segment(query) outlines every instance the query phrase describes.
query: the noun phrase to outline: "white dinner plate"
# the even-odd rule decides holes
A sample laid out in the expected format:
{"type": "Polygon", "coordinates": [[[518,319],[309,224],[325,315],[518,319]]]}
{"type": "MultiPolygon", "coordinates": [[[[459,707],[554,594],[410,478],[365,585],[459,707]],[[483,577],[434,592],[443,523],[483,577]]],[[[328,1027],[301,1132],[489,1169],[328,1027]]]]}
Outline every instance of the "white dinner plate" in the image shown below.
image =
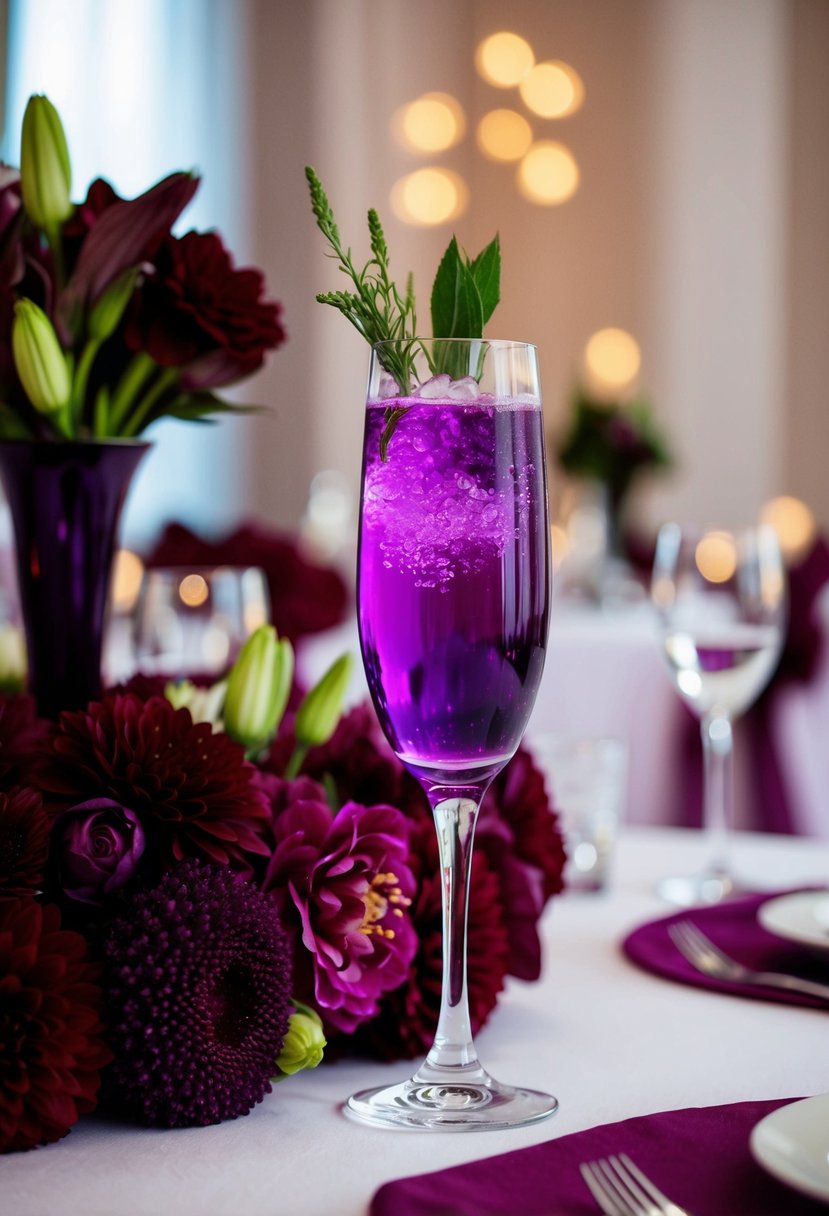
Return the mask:
{"type": "Polygon", "coordinates": [[[760,905],[758,911],[758,919],[763,928],[776,935],[816,949],[829,952],[829,890],[798,892],[770,899],[760,905]]]}
{"type": "Polygon", "coordinates": [[[780,1181],[811,1197],[829,1204],[829,1094],[822,1094],[780,1107],[764,1118],[753,1128],[750,1139],[751,1150],[758,1163],[780,1181]]]}

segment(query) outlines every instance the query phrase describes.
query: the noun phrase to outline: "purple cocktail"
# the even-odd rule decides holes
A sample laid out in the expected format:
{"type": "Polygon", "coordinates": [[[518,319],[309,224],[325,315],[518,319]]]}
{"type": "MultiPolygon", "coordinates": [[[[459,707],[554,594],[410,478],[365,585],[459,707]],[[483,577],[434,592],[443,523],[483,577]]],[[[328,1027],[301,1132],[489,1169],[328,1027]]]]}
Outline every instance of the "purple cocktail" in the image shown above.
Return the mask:
{"type": "Polygon", "coordinates": [[[383,729],[398,756],[423,787],[433,811],[439,844],[443,909],[443,970],[441,1008],[433,1048],[409,1081],[353,1095],[345,1107],[351,1116],[381,1126],[463,1130],[517,1126],[552,1115],[558,1102],[547,1094],[497,1083],[480,1065],[472,1039],[466,988],[466,916],[474,830],[480,802],[492,778],[514,754],[527,723],[541,677],[548,627],[549,555],[543,426],[535,349],[527,344],[470,340],[407,341],[373,347],[365,430],[358,581],[358,609],[361,645],[370,690],[383,729]]]}
{"type": "Polygon", "coordinates": [[[531,711],[542,671],[547,632],[549,588],[542,417],[539,406],[520,402],[458,401],[439,399],[394,402],[406,411],[397,424],[385,462],[379,453],[388,402],[370,402],[367,412],[359,575],[359,625],[368,682],[383,727],[398,756],[415,775],[449,787],[491,779],[515,752],[531,711]]]}

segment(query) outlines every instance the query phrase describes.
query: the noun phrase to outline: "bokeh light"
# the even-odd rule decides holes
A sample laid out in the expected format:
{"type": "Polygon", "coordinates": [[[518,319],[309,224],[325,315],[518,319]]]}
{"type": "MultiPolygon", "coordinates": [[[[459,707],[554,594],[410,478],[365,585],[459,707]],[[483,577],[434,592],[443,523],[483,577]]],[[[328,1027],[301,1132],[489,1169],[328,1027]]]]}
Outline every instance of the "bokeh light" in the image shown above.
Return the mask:
{"type": "Polygon", "coordinates": [[[457,144],[465,134],[466,124],[465,114],[458,100],[448,93],[432,92],[423,95],[398,110],[394,116],[392,126],[394,133],[403,145],[416,152],[437,152],[445,150],[457,144]]]}
{"type": "Polygon", "coordinates": [[[726,532],[713,531],[705,534],[698,543],[695,550],[695,560],[698,569],[703,578],[712,583],[725,583],[734,576],[737,564],[737,554],[734,538],[726,532]]]}
{"type": "Polygon", "coordinates": [[[183,604],[192,608],[200,607],[208,600],[210,592],[206,579],[201,574],[189,574],[182,579],[179,585],[179,596],[183,604]]]}
{"type": "Polygon", "coordinates": [[[512,32],[500,31],[489,36],[480,43],[477,49],[475,59],[478,72],[487,82],[496,87],[508,88],[517,86],[533,66],[535,57],[531,46],[524,38],[512,32]]]}
{"type": "Polygon", "coordinates": [[[600,396],[617,395],[632,386],[638,376],[641,364],[641,352],[636,339],[625,330],[613,326],[596,331],[587,342],[584,353],[584,370],[590,388],[600,396]]]}
{"type": "Polygon", "coordinates": [[[490,111],[480,120],[477,130],[478,145],[485,155],[497,161],[508,162],[519,160],[525,155],[532,142],[532,128],[524,116],[513,110],[503,108],[490,111]]]}
{"type": "Polygon", "coordinates": [[[112,608],[119,613],[129,613],[136,603],[142,582],[144,566],[139,556],[128,549],[119,549],[113,565],[112,584],[112,608]]]}
{"type": "Polygon", "coordinates": [[[542,205],[556,205],[564,203],[574,195],[579,186],[580,174],[574,155],[564,145],[555,141],[539,141],[532,146],[521,161],[518,170],[518,184],[521,191],[530,201],[542,205]]]}
{"type": "Polygon", "coordinates": [[[807,504],[793,496],[779,496],[767,502],[760,512],[760,522],[773,528],[777,535],[780,548],[787,563],[797,562],[804,556],[814,542],[816,531],[816,522],[814,514],[807,504]]]}
{"type": "Polygon", "coordinates": [[[534,113],[545,118],[563,118],[577,111],[583,103],[585,92],[583,82],[577,72],[567,64],[559,61],[550,61],[537,64],[520,80],[519,90],[525,105],[534,113]]]}
{"type": "Polygon", "coordinates": [[[463,179],[456,173],[447,169],[435,167],[423,167],[398,180],[392,188],[390,199],[392,208],[399,219],[407,223],[422,226],[435,226],[450,221],[463,213],[468,203],[468,189],[463,179]]]}

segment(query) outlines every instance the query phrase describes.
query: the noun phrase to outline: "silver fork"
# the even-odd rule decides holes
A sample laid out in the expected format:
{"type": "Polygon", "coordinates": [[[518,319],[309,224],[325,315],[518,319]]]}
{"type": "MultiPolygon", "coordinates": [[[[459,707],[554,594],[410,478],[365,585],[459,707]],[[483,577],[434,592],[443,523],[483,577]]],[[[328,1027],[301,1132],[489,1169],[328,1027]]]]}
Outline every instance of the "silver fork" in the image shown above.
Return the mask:
{"type": "Polygon", "coordinates": [[[625,1153],[580,1164],[580,1171],[585,1182],[601,1210],[607,1216],[692,1216],[688,1211],[671,1201],[634,1163],[625,1153]]]}
{"type": "Polygon", "coordinates": [[[709,976],[747,985],[757,985],[801,993],[829,1001],[829,985],[818,983],[787,974],[755,970],[738,962],[726,954],[717,946],[691,920],[682,920],[668,925],[668,932],[673,942],[682,955],[700,972],[709,976]]]}

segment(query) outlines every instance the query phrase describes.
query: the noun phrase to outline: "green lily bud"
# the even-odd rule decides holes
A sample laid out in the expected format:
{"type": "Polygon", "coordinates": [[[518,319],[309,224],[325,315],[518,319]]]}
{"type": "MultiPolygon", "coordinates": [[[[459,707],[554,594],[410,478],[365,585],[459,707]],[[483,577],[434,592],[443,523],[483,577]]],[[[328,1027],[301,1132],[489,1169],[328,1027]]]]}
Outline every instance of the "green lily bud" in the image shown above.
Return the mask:
{"type": "Polygon", "coordinates": [[[275,733],[282,719],[292,684],[294,664],[293,648],[287,639],[278,639],[274,626],[262,625],[248,638],[230,672],[228,679],[224,710],[225,731],[235,740],[243,744],[249,753],[254,754],[266,746],[275,733]]]}
{"type": "Polygon", "coordinates": [[[316,1068],[322,1060],[326,1042],[320,1017],[315,1011],[294,999],[295,1012],[289,1017],[289,1027],[275,1065],[281,1074],[290,1075],[309,1068],[316,1068]]]}
{"type": "Polygon", "coordinates": [[[33,406],[42,413],[55,415],[62,412],[68,404],[71,388],[71,377],[65,356],[51,322],[42,309],[29,299],[23,298],[15,303],[12,330],[12,347],[15,365],[23,387],[33,406]]]}
{"type": "Polygon", "coordinates": [[[139,271],[137,267],[131,267],[112,281],[95,303],[90,312],[88,325],[90,337],[98,342],[103,342],[112,335],[121,320],[127,305],[133,293],[138,277],[139,271]]]}
{"type": "Polygon", "coordinates": [[[189,710],[194,723],[208,722],[215,731],[223,730],[222,709],[226,692],[226,681],[220,681],[206,688],[198,687],[188,680],[170,681],[165,687],[164,692],[165,697],[176,709],[185,708],[189,710]]]}
{"type": "Polygon", "coordinates": [[[58,112],[46,96],[33,95],[29,99],[23,118],[20,175],[23,202],[26,212],[34,224],[48,232],[54,230],[71,214],[73,207],[70,197],[71,187],[71,166],[65,134],[58,112]]]}
{"type": "Polygon", "coordinates": [[[296,715],[295,730],[297,744],[305,749],[326,743],[333,733],[340,716],[351,673],[352,658],[350,654],[344,654],[331,666],[315,687],[311,689],[302,702],[296,715]]]}

